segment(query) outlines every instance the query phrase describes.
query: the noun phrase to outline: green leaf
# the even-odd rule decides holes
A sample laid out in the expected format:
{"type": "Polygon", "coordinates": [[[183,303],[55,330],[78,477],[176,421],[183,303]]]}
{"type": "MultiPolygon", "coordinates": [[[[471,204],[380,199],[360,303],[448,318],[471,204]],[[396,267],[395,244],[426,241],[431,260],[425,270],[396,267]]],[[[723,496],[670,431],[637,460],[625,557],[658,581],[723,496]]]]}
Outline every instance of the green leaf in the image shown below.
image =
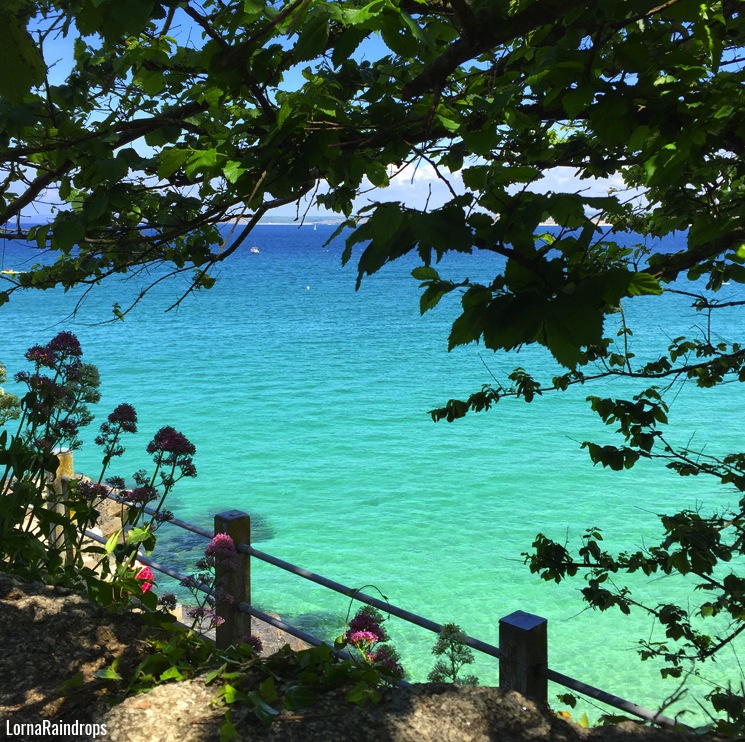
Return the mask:
{"type": "Polygon", "coordinates": [[[33,87],[43,84],[45,77],[45,65],[36,45],[18,18],[6,7],[0,10],[0,46],[2,50],[0,57],[0,95],[16,103],[20,102],[30,91],[33,87]]]}
{"type": "Polygon", "coordinates": [[[487,165],[475,165],[462,170],[462,177],[464,184],[470,189],[477,190],[481,190],[485,188],[491,176],[491,167],[487,165]]]}
{"type": "Polygon", "coordinates": [[[342,18],[345,25],[352,26],[359,25],[364,23],[383,12],[388,4],[386,0],[373,0],[363,6],[358,8],[352,8],[348,5],[343,6],[342,11],[342,18]]]}
{"type": "Polygon", "coordinates": [[[210,149],[194,151],[188,158],[186,162],[185,169],[186,175],[191,178],[195,176],[201,171],[208,170],[214,167],[217,162],[217,152],[216,148],[208,148],[210,149]]]}
{"type": "Polygon", "coordinates": [[[242,698],[246,695],[244,694],[229,683],[225,683],[221,691],[225,704],[230,704],[242,698]]]}
{"type": "Polygon", "coordinates": [[[662,288],[660,285],[659,280],[650,274],[645,272],[637,272],[632,275],[629,285],[628,291],[630,296],[657,295],[662,294],[662,288]]]}
{"type": "Polygon", "coordinates": [[[182,167],[190,156],[188,150],[175,147],[164,151],[160,157],[160,164],[158,170],[158,177],[161,179],[168,179],[182,167]]]}
{"type": "Polygon", "coordinates": [[[630,101],[619,93],[606,93],[597,99],[590,109],[590,122],[597,135],[602,137],[606,145],[621,144],[627,141],[633,129],[632,124],[633,120],[629,114],[630,101]]]}
{"type": "Polygon", "coordinates": [[[589,105],[591,104],[594,96],[594,90],[588,85],[585,85],[568,91],[562,98],[562,105],[567,114],[570,118],[574,118],[589,105]]]}
{"type": "Polygon", "coordinates": [[[715,240],[728,234],[737,227],[738,219],[734,217],[722,217],[721,215],[709,214],[700,214],[690,227],[688,235],[688,247],[691,249],[715,240]]]}
{"type": "Polygon", "coordinates": [[[223,173],[225,177],[231,184],[235,184],[242,174],[246,172],[246,168],[239,162],[234,160],[229,160],[223,169],[223,173]]]}
{"type": "Polygon", "coordinates": [[[46,224],[47,225],[42,225],[37,228],[35,235],[36,244],[39,249],[43,249],[46,247],[47,239],[51,226],[52,225],[46,224]]]}
{"type": "Polygon", "coordinates": [[[134,79],[133,83],[143,91],[147,96],[156,96],[161,94],[166,87],[167,83],[166,78],[162,71],[142,69],[134,79]]]}
{"type": "Polygon", "coordinates": [[[161,674],[159,680],[161,682],[165,682],[169,680],[173,680],[180,681],[184,679],[184,676],[180,670],[176,667],[171,667],[161,674]]]}
{"type": "Polygon", "coordinates": [[[158,128],[145,134],[145,141],[148,146],[153,147],[158,147],[178,141],[182,131],[180,127],[172,126],[159,126],[158,128]]]}
{"type": "Polygon", "coordinates": [[[235,740],[240,739],[240,735],[237,729],[233,723],[229,711],[225,715],[224,719],[220,725],[219,732],[219,736],[220,742],[232,742],[235,740]]]}
{"type": "Polygon", "coordinates": [[[127,0],[126,4],[118,0],[84,0],[81,4],[77,19],[79,30],[84,34],[102,34],[107,42],[130,35],[138,35],[143,29],[147,21],[153,12],[156,0],[127,0]]]}
{"type": "Polygon", "coordinates": [[[544,323],[545,331],[545,344],[557,361],[567,368],[574,368],[580,360],[582,348],[599,344],[602,338],[603,314],[601,307],[596,304],[584,302],[575,295],[560,294],[547,305],[544,323]]]}
{"type": "Polygon", "coordinates": [[[111,680],[122,680],[122,677],[115,668],[115,663],[111,664],[113,665],[103,668],[102,668],[95,672],[95,677],[102,679],[111,680]]]}
{"type": "Polygon", "coordinates": [[[278,697],[276,688],[274,678],[270,676],[260,683],[259,690],[261,696],[266,702],[271,703],[276,702],[278,697]]]}
{"type": "Polygon", "coordinates": [[[127,542],[131,544],[135,544],[140,543],[149,539],[152,534],[149,529],[145,528],[135,527],[130,530],[127,534],[127,542]]]}
{"type": "Polygon", "coordinates": [[[292,685],[286,691],[284,697],[284,706],[289,710],[295,710],[312,707],[317,701],[317,694],[309,688],[299,685],[292,685]]]}
{"type": "Polygon", "coordinates": [[[345,699],[351,703],[361,704],[378,699],[380,694],[375,688],[368,683],[360,680],[347,694],[345,699]]]}
{"type": "Polygon", "coordinates": [[[292,99],[288,99],[283,101],[278,112],[277,117],[277,126],[280,130],[291,115],[294,111],[294,107],[292,99]]]}
{"type": "Polygon", "coordinates": [[[318,14],[309,16],[303,25],[297,42],[294,47],[293,54],[295,62],[299,62],[312,59],[319,55],[325,50],[329,36],[329,19],[324,15],[318,14]]]}
{"type": "Polygon", "coordinates": [[[389,180],[387,168],[383,163],[377,162],[371,162],[366,169],[366,175],[371,184],[380,188],[386,188],[389,184],[389,180]]]}
{"type": "Polygon", "coordinates": [[[247,699],[250,700],[253,705],[253,710],[259,721],[266,724],[271,722],[280,712],[271,706],[263,700],[257,691],[250,691],[247,695],[247,699]]]}
{"type": "Polygon", "coordinates": [[[107,540],[105,546],[105,552],[108,554],[112,553],[118,544],[121,533],[121,528],[110,535],[107,540]]]}
{"type": "Polygon", "coordinates": [[[204,677],[204,681],[205,685],[209,685],[211,683],[223,673],[227,668],[227,663],[223,663],[222,665],[215,669],[207,673],[204,677]]]}
{"type": "Polygon", "coordinates": [[[470,307],[463,312],[453,323],[448,340],[448,350],[451,350],[457,346],[467,344],[478,340],[483,332],[484,326],[484,317],[479,307],[470,307]]]}
{"type": "Polygon", "coordinates": [[[435,45],[432,36],[421,26],[405,11],[401,9],[400,14],[401,19],[408,28],[414,38],[426,45],[428,49],[433,49],[435,45]]]}
{"type": "Polygon", "coordinates": [[[85,237],[85,223],[79,215],[71,214],[66,214],[61,216],[53,223],[51,243],[53,248],[61,251],[68,252],[74,246],[82,242],[85,237]]]}
{"type": "Polygon", "coordinates": [[[56,693],[63,695],[72,691],[76,691],[83,687],[85,681],[84,680],[83,672],[80,671],[75,674],[66,680],[56,689],[56,693]]]}
{"type": "Polygon", "coordinates": [[[421,266],[414,269],[411,273],[412,277],[420,281],[439,280],[439,275],[437,271],[430,266],[421,266]]]}
{"type": "Polygon", "coordinates": [[[347,28],[335,42],[332,57],[332,63],[334,67],[338,67],[347,60],[348,60],[360,44],[368,34],[366,30],[358,28],[347,28]]]}

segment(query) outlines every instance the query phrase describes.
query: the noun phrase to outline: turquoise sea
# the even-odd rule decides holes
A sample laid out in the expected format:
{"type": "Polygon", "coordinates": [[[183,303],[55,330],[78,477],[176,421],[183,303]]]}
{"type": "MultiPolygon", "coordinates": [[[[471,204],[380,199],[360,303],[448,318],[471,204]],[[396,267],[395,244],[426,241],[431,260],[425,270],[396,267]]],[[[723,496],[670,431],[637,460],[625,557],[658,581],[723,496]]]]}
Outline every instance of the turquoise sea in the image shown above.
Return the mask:
{"type": "MultiPolygon", "coordinates": [[[[521,556],[538,532],[576,543],[586,527],[601,526],[610,549],[623,550],[653,543],[660,530],[654,514],[738,501],[737,494],[702,478],[681,479],[658,462],[643,462],[629,472],[616,473],[593,467],[581,441],[613,442],[614,437],[583,401],[588,394],[633,394],[633,387],[604,384],[547,395],[530,404],[505,399],[492,411],[449,424],[432,422],[427,411],[453,397],[462,398],[520,365],[550,378],[555,365],[542,350],[528,347],[515,354],[494,354],[475,345],[447,352],[447,334],[457,309],[457,296],[420,318],[414,258],[395,262],[354,290],[355,266],[341,267],[342,240],[323,248],[332,226],[264,226],[251,237],[259,253],[244,248],[220,268],[216,286],[164,312],[186,287],[181,278],[162,283],[122,322],[99,324],[159,274],[105,283],[86,297],[73,317],[80,291],[16,294],[0,311],[0,358],[11,373],[23,367],[23,350],[68,328],[80,337],[87,359],[101,368],[103,398],[86,444],[76,455],[76,470],[97,475],[99,460],[93,440],[98,425],[115,405],[126,400],[138,409],[141,429],[116,471],[126,476],[150,463],[144,448],[158,428],[169,423],[183,432],[197,445],[198,478],[180,483],[168,505],[179,517],[210,527],[213,513],[238,507],[252,514],[256,547],[353,587],[373,586],[396,604],[440,622],[457,622],[468,633],[497,645],[499,618],[520,609],[549,619],[550,664],[554,669],[654,709],[677,688],[677,681],[662,681],[652,663],[641,664],[634,650],[639,637],[663,638],[646,616],[586,611],[580,597],[581,580],[556,586],[530,574],[521,556]]],[[[669,390],[673,440],[704,447],[708,454],[742,450],[745,413],[740,387],[732,383],[711,391],[678,385],[669,390]]],[[[349,599],[261,563],[254,564],[253,602],[328,637],[342,632],[349,599]]],[[[661,300],[629,299],[623,307],[636,332],[631,341],[639,358],[653,357],[655,348],[705,322],[684,297],[670,295],[661,300]]],[[[432,634],[392,618],[389,629],[412,680],[423,680],[432,665],[432,634]]],[[[710,680],[740,682],[737,647],[729,647],[676,708],[699,709],[692,696],[710,689],[710,680]]],[[[485,254],[446,256],[441,274],[476,280],[494,274],[498,258],[485,254]]],[[[199,554],[200,542],[181,532],[168,536],[164,527],[158,557],[188,571],[199,554]]],[[[691,583],[665,578],[637,585],[639,596],[653,602],[684,600],[691,583]]],[[[0,246],[1,268],[21,270],[39,259],[8,240],[0,246]]],[[[473,670],[483,683],[497,683],[497,660],[479,656],[473,670]]],[[[714,329],[719,337],[742,340],[735,316],[723,312],[714,329]]],[[[741,287],[725,286],[722,298],[743,298],[741,287]]],[[[675,237],[657,248],[676,249],[675,237]]],[[[599,712],[582,701],[578,711],[599,712]]]]}

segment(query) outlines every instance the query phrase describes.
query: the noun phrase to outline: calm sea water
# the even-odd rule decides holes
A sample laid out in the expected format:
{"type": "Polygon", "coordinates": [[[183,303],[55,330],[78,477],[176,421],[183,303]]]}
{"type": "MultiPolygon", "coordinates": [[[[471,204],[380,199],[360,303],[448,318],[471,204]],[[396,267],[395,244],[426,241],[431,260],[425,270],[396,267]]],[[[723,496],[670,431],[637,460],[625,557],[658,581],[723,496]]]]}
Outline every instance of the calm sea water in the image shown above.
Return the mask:
{"type": "MultiPolygon", "coordinates": [[[[526,403],[505,399],[492,412],[434,425],[426,412],[453,397],[463,398],[497,376],[502,381],[516,365],[553,374],[554,364],[541,349],[527,348],[516,354],[494,354],[474,345],[447,353],[447,333],[458,308],[456,297],[420,318],[417,283],[408,275],[417,262],[402,259],[354,289],[355,267],[340,267],[341,241],[324,250],[331,227],[262,226],[255,231],[256,254],[244,248],[220,269],[217,285],[167,313],[163,311],[187,286],[177,279],[158,286],[125,321],[104,325],[116,300],[124,305],[148,278],[109,282],[91,293],[72,317],[80,291],[18,294],[0,310],[0,358],[12,372],[23,366],[23,350],[68,328],[80,336],[87,360],[100,366],[103,388],[97,423],[120,401],[136,405],[141,429],[116,472],[126,475],[149,464],[144,447],[158,428],[168,423],[183,431],[197,446],[198,478],[178,485],[169,506],[178,516],[209,527],[213,513],[238,507],[253,515],[255,543],[261,549],[346,584],[384,593],[392,602],[440,622],[457,622],[469,633],[497,645],[499,618],[519,609],[548,617],[551,667],[654,709],[677,687],[673,681],[662,681],[652,663],[641,664],[634,650],[639,637],[663,638],[645,616],[588,612],[580,599],[581,580],[555,586],[528,572],[521,556],[538,532],[576,543],[586,527],[601,526],[610,549],[622,550],[652,543],[661,531],[653,514],[737,501],[737,495],[703,479],[681,479],[657,463],[642,462],[630,472],[616,473],[593,467],[579,443],[587,438],[611,443],[615,436],[596,419],[584,399],[589,394],[634,393],[630,384],[579,388],[526,403]]],[[[738,384],[704,391],[686,385],[669,390],[674,440],[697,443],[711,454],[741,449],[745,414],[738,384]]],[[[349,599],[260,563],[254,565],[253,602],[309,629],[330,637],[342,631],[349,599]]],[[[653,357],[654,348],[704,322],[683,297],[669,296],[662,301],[628,300],[624,309],[636,332],[631,342],[639,357],[653,357]]],[[[389,628],[413,680],[423,680],[431,667],[433,635],[392,618],[389,628]]],[[[494,255],[448,256],[443,274],[474,279],[493,275],[498,265],[494,255]]],[[[708,681],[740,678],[734,646],[709,668],[679,708],[697,709],[692,695],[709,689],[708,681]]],[[[635,584],[639,596],[654,603],[684,599],[692,583],[666,578],[635,584]]],[[[161,544],[178,567],[189,570],[203,543],[163,529],[161,544]]],[[[9,241],[1,247],[2,267],[20,270],[37,260],[9,241]]],[[[76,454],[77,471],[98,472],[93,425],[89,444],[76,454]]],[[[497,682],[496,660],[480,657],[473,669],[484,684],[497,682]]],[[[715,332],[731,341],[742,334],[733,316],[720,319],[715,332]]],[[[728,298],[740,295],[735,286],[723,289],[728,298]]],[[[671,239],[661,249],[676,248],[671,239]]]]}

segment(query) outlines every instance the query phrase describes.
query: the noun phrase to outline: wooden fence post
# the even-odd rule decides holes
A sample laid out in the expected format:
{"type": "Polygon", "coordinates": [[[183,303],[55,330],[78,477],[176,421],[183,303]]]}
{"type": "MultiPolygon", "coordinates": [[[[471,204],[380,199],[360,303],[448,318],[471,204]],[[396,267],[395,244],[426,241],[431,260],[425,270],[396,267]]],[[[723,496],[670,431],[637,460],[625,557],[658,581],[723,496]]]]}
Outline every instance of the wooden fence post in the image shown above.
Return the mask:
{"type": "Polygon", "coordinates": [[[499,648],[501,653],[499,668],[499,687],[503,690],[514,690],[541,703],[546,703],[548,691],[546,676],[539,670],[547,668],[547,619],[521,611],[517,611],[499,620],[499,648]]]}
{"type": "MultiPolygon", "coordinates": [[[[74,476],[74,462],[73,451],[65,448],[53,451],[59,462],[58,467],[54,475],[48,474],[48,481],[54,493],[48,497],[49,509],[65,517],[69,516],[67,505],[67,481],[74,476]]],[[[69,541],[62,526],[51,526],[49,535],[51,544],[59,548],[64,548],[66,563],[71,563],[73,559],[73,545],[69,541]]]]}
{"type": "MultiPolygon", "coordinates": [[[[241,612],[232,603],[218,602],[216,608],[217,615],[225,621],[216,627],[216,644],[218,648],[223,649],[237,643],[251,633],[251,618],[249,614],[241,612]]],[[[235,604],[242,602],[250,604],[250,555],[238,551],[239,562],[238,569],[233,570],[216,567],[216,575],[219,587],[231,595],[235,604]]],[[[232,510],[215,515],[214,522],[214,533],[228,533],[236,547],[240,542],[250,546],[250,516],[240,510],[232,510]]]]}

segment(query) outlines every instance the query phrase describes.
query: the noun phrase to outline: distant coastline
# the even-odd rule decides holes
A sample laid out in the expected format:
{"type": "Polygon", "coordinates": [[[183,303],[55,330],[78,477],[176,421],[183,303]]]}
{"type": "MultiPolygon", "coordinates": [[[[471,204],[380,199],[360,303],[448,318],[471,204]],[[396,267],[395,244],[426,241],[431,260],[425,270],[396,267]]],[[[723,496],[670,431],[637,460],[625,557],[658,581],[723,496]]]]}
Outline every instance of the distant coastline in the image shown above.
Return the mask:
{"type": "MultiPolygon", "coordinates": [[[[285,216],[275,215],[259,221],[257,225],[266,226],[315,226],[320,225],[337,227],[344,223],[344,219],[337,216],[306,216],[301,219],[294,216],[285,216]]],[[[51,223],[53,216],[48,214],[47,218],[22,219],[21,224],[25,227],[51,223]]],[[[246,218],[236,218],[221,223],[228,225],[246,225],[250,220],[246,218]]],[[[542,228],[549,227],[560,227],[555,221],[550,219],[544,222],[540,222],[538,226],[542,228]]],[[[610,223],[591,217],[595,224],[601,227],[613,227],[610,223]]]]}

